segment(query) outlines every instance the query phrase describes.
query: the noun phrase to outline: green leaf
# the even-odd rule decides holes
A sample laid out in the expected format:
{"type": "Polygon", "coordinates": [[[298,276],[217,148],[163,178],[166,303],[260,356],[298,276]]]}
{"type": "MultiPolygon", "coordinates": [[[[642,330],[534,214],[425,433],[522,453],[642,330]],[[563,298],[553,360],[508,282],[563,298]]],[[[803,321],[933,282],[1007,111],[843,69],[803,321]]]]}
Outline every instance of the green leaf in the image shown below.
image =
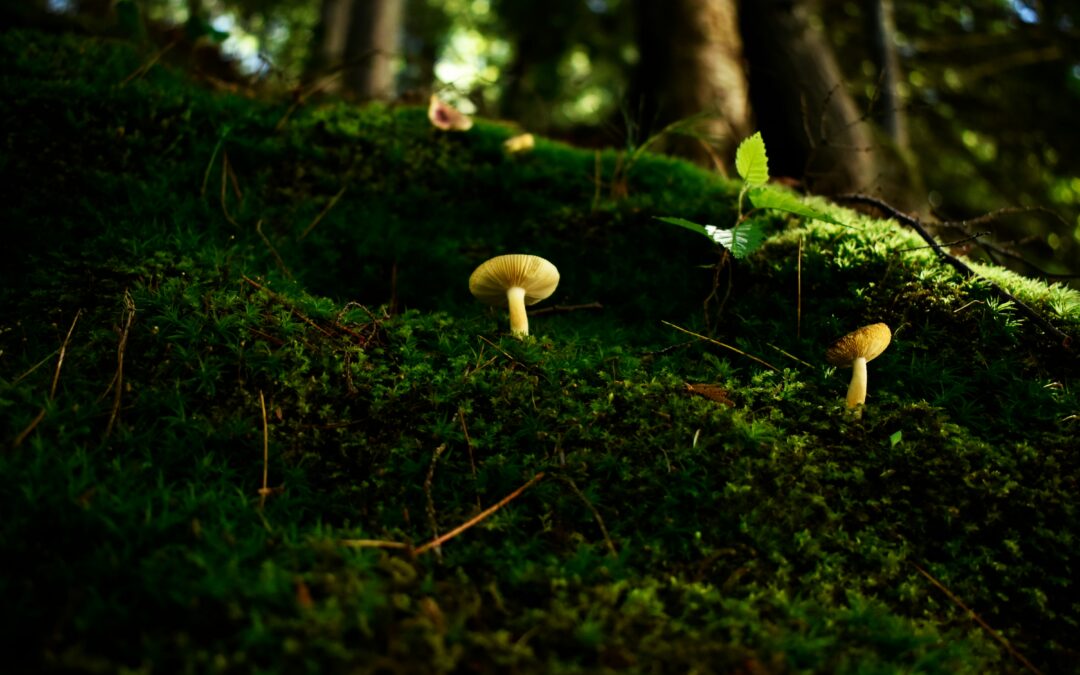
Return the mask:
{"type": "Polygon", "coordinates": [[[767,235],[764,224],[759,222],[749,221],[743,223],[732,229],[721,229],[711,225],[704,226],[706,233],[715,241],[730,251],[735,258],[743,258],[756,250],[760,247],[767,235]]]}
{"type": "Polygon", "coordinates": [[[671,217],[655,217],[657,220],[682,227],[707,237],[712,238],[706,229],[706,226],[701,225],[681,218],[671,217]]]}
{"type": "Polygon", "coordinates": [[[890,442],[891,447],[895,447],[902,439],[902,430],[898,430],[889,436],[890,442]]]}
{"type": "Polygon", "coordinates": [[[760,187],[749,191],[749,198],[755,208],[764,209],[774,209],[784,211],[838,225],[847,226],[846,224],[804,203],[797,195],[784,190],[771,187],[760,187]]]}
{"type": "Polygon", "coordinates": [[[758,132],[741,142],[736,153],[736,170],[747,185],[764,185],[769,179],[767,158],[765,145],[761,134],[758,132]]]}

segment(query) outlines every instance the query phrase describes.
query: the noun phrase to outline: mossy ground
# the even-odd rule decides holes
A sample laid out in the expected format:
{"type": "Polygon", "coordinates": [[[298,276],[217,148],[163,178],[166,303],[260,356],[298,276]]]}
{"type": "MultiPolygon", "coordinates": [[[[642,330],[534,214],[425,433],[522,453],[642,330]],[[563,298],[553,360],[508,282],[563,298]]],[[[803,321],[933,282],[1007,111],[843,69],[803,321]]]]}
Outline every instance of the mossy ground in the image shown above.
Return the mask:
{"type": "MultiPolygon", "coordinates": [[[[540,141],[532,154],[508,157],[500,145],[514,130],[483,121],[465,135],[436,132],[420,109],[307,105],[284,117],[289,105],[208,92],[161,67],[127,80],[150,57],[123,44],[7,31],[2,36],[6,264],[0,294],[0,428],[7,447],[0,459],[2,638],[17,669],[66,671],[495,672],[1012,672],[1021,664],[919,570],[925,570],[1046,673],[1080,671],[1080,594],[1077,589],[1080,363],[976,280],[961,280],[900,226],[822,205],[854,227],[780,220],[764,249],[733,266],[730,296],[715,336],[774,367],[678,332],[662,321],[702,331],[702,301],[710,290],[715,253],[692,234],[654,221],[657,214],[730,224],[737,187],[680,162],[647,155],[625,172],[627,196],[611,197],[619,158],[540,141]],[[468,296],[467,274],[489,255],[511,251],[540,253],[558,265],[564,278],[551,304],[603,303],[603,309],[536,316],[526,342],[504,336],[506,319],[468,296]],[[894,327],[894,343],[870,368],[870,398],[860,418],[843,410],[847,374],[822,365],[822,350],[836,335],[877,320],[894,327]],[[420,544],[461,524],[542,472],[546,475],[494,515],[445,544],[439,553],[348,546],[347,539],[420,544]],[[265,401],[271,492],[261,508],[265,401]],[[803,315],[795,321],[799,273],[803,315]]],[[[1071,292],[982,268],[1066,332],[1080,336],[1080,300],[1071,292]]]]}

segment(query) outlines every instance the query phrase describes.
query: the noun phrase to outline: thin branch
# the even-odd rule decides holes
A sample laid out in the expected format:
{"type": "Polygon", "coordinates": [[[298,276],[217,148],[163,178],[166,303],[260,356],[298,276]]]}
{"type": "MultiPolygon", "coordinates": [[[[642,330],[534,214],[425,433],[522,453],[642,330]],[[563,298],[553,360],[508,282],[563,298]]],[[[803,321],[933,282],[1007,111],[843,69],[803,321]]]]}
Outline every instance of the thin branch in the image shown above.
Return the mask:
{"type": "Polygon", "coordinates": [[[907,248],[908,249],[900,249],[896,252],[908,252],[930,248],[951,248],[972,241],[982,244],[977,241],[980,237],[991,235],[991,231],[982,231],[961,239],[948,242],[944,242],[939,244],[907,248]]]}
{"type": "Polygon", "coordinates": [[[342,76],[345,70],[359,64],[377,54],[384,54],[390,56],[396,56],[392,53],[388,53],[382,50],[369,49],[352,59],[339,64],[305,90],[301,91],[295,95],[293,102],[275,126],[275,132],[281,130],[292,114],[299,106],[304,104],[306,100],[331,84],[342,76]]]}
{"type": "Polygon", "coordinates": [[[209,161],[205,170],[200,192],[200,198],[205,198],[211,171],[217,156],[220,151],[223,144],[230,131],[230,126],[225,126],[213,150],[209,161]]]}
{"type": "Polygon", "coordinates": [[[578,487],[572,479],[566,476],[559,476],[559,480],[567,484],[591,512],[598,526],[601,531],[610,554],[615,558],[618,554],[616,548],[612,539],[599,512],[583,492],[578,487]]]}
{"type": "Polygon", "coordinates": [[[179,43],[179,39],[175,39],[156,52],[150,59],[130,74],[120,83],[119,87],[124,87],[131,81],[144,75],[169,51],[179,43]]]}
{"type": "Polygon", "coordinates": [[[541,472],[495,504],[451,531],[415,549],[414,554],[419,555],[431,549],[439,546],[489,517],[543,478],[545,474],[541,472]]]}
{"type": "Polygon", "coordinates": [[[228,181],[228,177],[231,171],[227,151],[222,154],[222,164],[220,194],[220,203],[222,211],[227,221],[236,228],[241,227],[228,211],[226,200],[228,181]]]}
{"type": "Polygon", "coordinates": [[[262,243],[266,244],[269,249],[274,261],[278,262],[278,267],[288,279],[293,279],[293,272],[288,271],[288,267],[285,266],[285,262],[278,253],[278,249],[274,248],[266,234],[262,233],[262,219],[255,223],[255,231],[262,240],[262,243]]]}
{"type": "Polygon", "coordinates": [[[665,320],[661,320],[662,323],[679,331],[695,337],[702,340],[712,343],[741,355],[754,361],[776,372],[780,372],[780,369],[765,361],[755,356],[749,354],[735,347],[726,344],[714,339],[696,333],[684,328],[680,327],[665,320]]]}
{"type": "Polygon", "coordinates": [[[533,317],[547,314],[569,312],[593,309],[604,309],[603,305],[599,302],[591,302],[586,304],[574,305],[559,305],[528,311],[527,314],[529,317],[533,317]]]}
{"type": "Polygon", "coordinates": [[[52,400],[55,396],[61,369],[68,346],[76,324],[81,315],[81,308],[77,311],[59,351],[59,355],[50,390],[49,399],[52,400]]]}
{"type": "MultiPolygon", "coordinates": [[[[76,324],[81,315],[81,307],[77,312],[61,345],[57,362],[49,392],[49,401],[54,400],[62,365],[66,352],[76,324]]],[[[13,449],[21,445],[40,423],[44,418],[47,412],[47,407],[43,407],[26,428],[16,436],[12,443],[11,448],[13,449]]],[[[37,364],[26,373],[15,379],[16,383],[28,375],[50,358],[51,355],[37,364]]]]}
{"type": "Polygon", "coordinates": [[[30,435],[43,419],[48,409],[43,407],[26,428],[21,432],[17,436],[12,443],[12,448],[17,448],[30,435]]]}
{"type": "Polygon", "coordinates": [[[262,510],[264,506],[266,498],[271,492],[268,486],[268,424],[264,393],[260,388],[259,396],[262,420],[263,444],[263,463],[262,486],[258,491],[260,497],[259,504],[259,509],[262,510]]]}
{"type": "Polygon", "coordinates": [[[120,409],[123,387],[123,367],[126,348],[131,326],[135,318],[136,308],[129,292],[124,290],[124,325],[121,331],[117,352],[117,369],[113,379],[111,387],[114,393],[113,405],[103,438],[108,438],[111,434],[120,409]]]}
{"type": "Polygon", "coordinates": [[[838,195],[837,200],[874,206],[890,216],[914,229],[934,250],[940,260],[950,265],[966,278],[977,277],[989,285],[1000,297],[1013,302],[1020,313],[1037,324],[1047,333],[1057,339],[1065,349],[1069,349],[1073,338],[1054,326],[1025,303],[994,282],[979,275],[963,261],[945,251],[929,233],[919,220],[874,197],[862,194],[838,195]]]}
{"type": "Polygon", "coordinates": [[[410,548],[408,544],[399,542],[383,540],[359,539],[343,539],[338,542],[339,544],[347,547],[360,548],[406,549],[410,548]]]}
{"type": "Polygon", "coordinates": [[[297,241],[303,240],[337,203],[345,193],[347,186],[343,186],[329,201],[326,205],[298,237],[297,241]]]}
{"type": "Polygon", "coordinates": [[[798,246],[797,267],[797,296],[796,319],[796,334],[797,340],[801,338],[802,299],[802,264],[804,240],[803,237],[800,237],[798,246]]]}
{"type": "Polygon", "coordinates": [[[804,360],[799,358],[792,354],[770,343],[766,343],[766,345],[782,354],[783,355],[803,365],[813,369],[816,367],[812,364],[804,360]]]}
{"type": "Polygon", "coordinates": [[[473,446],[466,424],[463,408],[459,408],[458,413],[467,447],[473,481],[476,492],[476,502],[478,508],[482,508],[478,487],[478,479],[477,470],[474,457],[473,446]]]}
{"type": "Polygon", "coordinates": [[[916,570],[929,581],[935,587],[945,594],[951,601],[969,614],[972,619],[1000,644],[1018,661],[1031,672],[1041,675],[1041,671],[1017,650],[998,632],[991,627],[976,613],[939,581],[917,564],[912,563],[916,570]]]}
{"type": "MultiPolygon", "coordinates": [[[[435,538],[438,539],[439,535],[435,506],[432,494],[432,488],[435,470],[438,459],[442,453],[446,450],[447,444],[443,443],[433,451],[431,460],[423,486],[426,499],[426,513],[430,527],[435,538]]],[[[434,548],[436,555],[440,562],[442,561],[441,547],[435,546],[434,548]]]]}

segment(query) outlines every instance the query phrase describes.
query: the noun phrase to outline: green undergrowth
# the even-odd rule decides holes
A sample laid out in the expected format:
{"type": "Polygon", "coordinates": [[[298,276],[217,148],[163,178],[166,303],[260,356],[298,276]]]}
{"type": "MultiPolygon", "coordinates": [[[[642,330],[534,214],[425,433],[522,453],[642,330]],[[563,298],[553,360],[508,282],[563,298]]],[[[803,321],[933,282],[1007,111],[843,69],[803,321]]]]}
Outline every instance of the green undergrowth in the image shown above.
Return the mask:
{"type": "MultiPolygon", "coordinates": [[[[421,109],[264,101],[206,89],[161,66],[127,79],[154,56],[123,44],[10,31],[1,35],[3,102],[6,256],[0,302],[0,556],[4,561],[0,636],[19,670],[77,672],[483,672],[988,673],[1024,669],[996,635],[1047,673],[1080,670],[1077,576],[1080,400],[1077,357],[1000,299],[985,279],[962,279],[899,225],[814,202],[849,227],[777,218],[763,248],[732,266],[719,291],[730,293],[714,338],[749,355],[680,333],[669,323],[703,333],[702,302],[711,289],[716,252],[653,217],[674,214],[701,222],[732,222],[739,188],[683,163],[645,154],[627,170],[613,150],[596,155],[540,139],[533,153],[509,156],[501,145],[515,130],[482,120],[465,135],[436,132],[421,109]],[[602,304],[603,308],[535,315],[524,342],[505,336],[507,317],[468,295],[467,274],[489,255],[534,252],[559,265],[563,281],[548,305],[602,304]],[[894,344],[870,366],[870,397],[860,416],[843,409],[848,372],[825,366],[822,351],[837,335],[878,320],[894,328],[894,344]],[[543,473],[501,509],[432,551],[356,545],[366,539],[417,547],[469,520],[543,473]],[[988,633],[954,597],[998,633],[988,633]]],[[[1080,337],[1077,293],[979,267],[1064,332],[1080,337]]]]}

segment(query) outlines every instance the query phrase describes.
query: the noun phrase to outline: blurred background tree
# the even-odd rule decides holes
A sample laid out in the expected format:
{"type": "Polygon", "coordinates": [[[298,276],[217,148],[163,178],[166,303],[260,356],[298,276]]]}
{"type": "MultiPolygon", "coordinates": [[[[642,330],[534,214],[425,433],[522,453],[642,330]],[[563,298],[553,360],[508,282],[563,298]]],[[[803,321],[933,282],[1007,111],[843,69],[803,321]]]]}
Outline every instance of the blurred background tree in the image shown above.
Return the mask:
{"type": "Polygon", "coordinates": [[[513,0],[0,0],[5,23],[46,23],[59,16],[84,29],[108,30],[124,13],[137,15],[152,36],[170,35],[161,26],[183,26],[194,41],[211,32],[222,39],[218,48],[255,87],[268,95],[321,82],[323,89],[356,102],[373,99],[422,102],[434,91],[469,112],[511,120],[522,127],[584,146],[634,148],[671,123],[689,119],[652,148],[680,154],[724,170],[739,139],[760,128],[768,146],[774,175],[789,176],[810,191],[826,194],[858,190],[910,210],[955,222],[1007,207],[1038,207],[974,226],[960,225],[942,231],[945,239],[991,230],[969,250],[1030,274],[1071,281],[1080,269],[1080,146],[1073,117],[1080,108],[1080,0],[977,0],[898,3],[891,0],[559,0],[532,2],[513,0]]]}

